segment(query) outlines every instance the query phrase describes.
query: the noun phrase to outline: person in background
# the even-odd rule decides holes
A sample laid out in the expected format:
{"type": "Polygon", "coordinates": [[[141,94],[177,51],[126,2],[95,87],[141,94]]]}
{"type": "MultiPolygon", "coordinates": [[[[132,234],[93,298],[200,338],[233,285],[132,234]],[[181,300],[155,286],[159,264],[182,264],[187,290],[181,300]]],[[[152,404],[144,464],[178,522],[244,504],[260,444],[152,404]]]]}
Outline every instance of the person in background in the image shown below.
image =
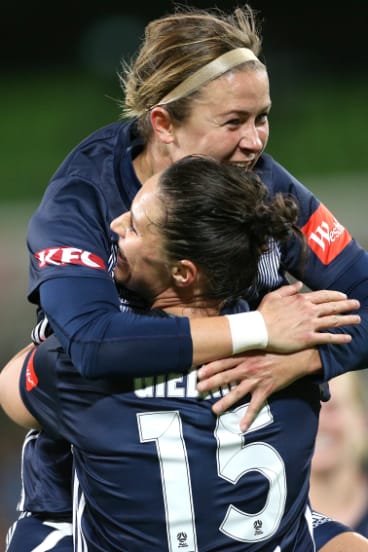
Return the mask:
{"type": "Polygon", "coordinates": [[[368,411],[366,395],[367,373],[363,371],[358,373],[352,372],[330,380],[331,399],[327,402],[322,404],[315,450],[312,463],[310,496],[313,507],[336,519],[350,526],[363,535],[368,536],[368,474],[367,470],[368,454],[367,436],[368,430],[368,411]]]}
{"type": "MultiPolygon", "coordinates": [[[[196,370],[153,377],[115,380],[86,380],[79,376],[53,335],[29,354],[20,380],[21,398],[49,434],[69,440],[73,447],[74,469],[75,546],[94,551],[144,551],[217,550],[293,550],[315,552],[308,496],[309,466],[316,432],[320,402],[319,385],[307,378],[272,396],[247,433],[240,433],[239,422],[247,407],[246,400],[241,401],[234,409],[217,417],[210,410],[216,395],[200,395],[195,387],[196,370]],[[299,419],[305,423],[304,433],[300,435],[299,419]]],[[[131,212],[125,213],[112,222],[111,227],[119,236],[116,280],[144,299],[151,316],[214,316],[248,310],[243,298],[256,276],[259,258],[270,246],[270,237],[281,243],[304,236],[296,226],[297,205],[290,196],[277,195],[271,198],[255,173],[199,156],[183,159],[147,181],[133,201],[131,212]]],[[[21,404],[17,377],[9,363],[0,376],[0,401],[4,409],[19,422],[36,424],[21,404]]]]}

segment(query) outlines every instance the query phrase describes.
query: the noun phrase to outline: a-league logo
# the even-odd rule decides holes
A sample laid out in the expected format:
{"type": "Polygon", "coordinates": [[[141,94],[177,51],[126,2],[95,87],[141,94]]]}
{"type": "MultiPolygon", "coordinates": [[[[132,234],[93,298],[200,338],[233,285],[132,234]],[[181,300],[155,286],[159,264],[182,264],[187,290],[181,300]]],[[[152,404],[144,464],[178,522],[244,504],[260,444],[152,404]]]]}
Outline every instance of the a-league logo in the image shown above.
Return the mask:
{"type": "Polygon", "coordinates": [[[263,524],[261,520],[260,519],[256,519],[258,520],[254,521],[253,526],[255,531],[254,532],[255,535],[259,535],[263,534],[262,528],[263,524]]]}

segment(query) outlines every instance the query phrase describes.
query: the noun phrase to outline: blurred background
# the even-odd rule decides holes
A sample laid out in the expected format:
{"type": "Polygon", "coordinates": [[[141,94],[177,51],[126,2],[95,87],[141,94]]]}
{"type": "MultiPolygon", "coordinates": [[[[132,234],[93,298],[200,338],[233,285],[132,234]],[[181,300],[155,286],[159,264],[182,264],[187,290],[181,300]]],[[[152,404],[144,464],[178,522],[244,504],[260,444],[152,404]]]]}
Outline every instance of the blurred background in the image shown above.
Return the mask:
{"type": "MultiPolygon", "coordinates": [[[[34,308],[26,302],[28,264],[25,237],[29,218],[39,201],[50,177],[69,150],[90,132],[119,118],[120,92],[116,75],[123,57],[129,60],[138,47],[147,22],[172,10],[173,2],[158,0],[142,7],[139,1],[128,6],[121,1],[64,1],[56,4],[37,0],[30,2],[7,2],[2,8],[0,95],[0,253],[0,317],[1,321],[0,366],[28,341],[34,318],[34,308]]],[[[366,140],[368,117],[368,79],[366,30],[368,21],[368,2],[352,0],[342,8],[330,1],[284,2],[253,0],[251,4],[259,13],[264,35],[263,52],[270,74],[273,105],[270,120],[271,131],[268,151],[318,195],[358,240],[367,247],[366,214],[368,202],[368,149],[366,140]]],[[[19,459],[24,432],[8,421],[0,411],[1,448],[0,461],[0,551],[7,526],[14,519],[20,486],[19,459]]],[[[227,11],[239,4],[228,0],[215,2],[194,0],[188,4],[202,8],[218,7],[227,11]]]]}

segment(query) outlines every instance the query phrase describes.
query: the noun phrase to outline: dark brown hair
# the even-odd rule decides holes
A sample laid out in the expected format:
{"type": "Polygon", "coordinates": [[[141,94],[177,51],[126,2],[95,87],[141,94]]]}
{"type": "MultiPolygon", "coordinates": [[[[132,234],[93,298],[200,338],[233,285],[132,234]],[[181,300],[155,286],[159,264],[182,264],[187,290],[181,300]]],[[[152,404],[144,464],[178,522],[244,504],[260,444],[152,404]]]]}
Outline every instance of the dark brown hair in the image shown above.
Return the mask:
{"type": "Polygon", "coordinates": [[[164,171],[159,180],[159,194],[162,200],[164,217],[160,224],[165,250],[170,260],[189,259],[198,265],[206,276],[208,287],[206,294],[207,298],[230,299],[245,295],[248,288],[254,283],[257,273],[260,256],[268,250],[272,239],[282,243],[295,236],[303,237],[296,224],[299,209],[293,197],[277,194],[274,198],[269,197],[267,189],[255,172],[246,170],[242,167],[221,163],[205,156],[191,155],[180,160],[164,171]]]}

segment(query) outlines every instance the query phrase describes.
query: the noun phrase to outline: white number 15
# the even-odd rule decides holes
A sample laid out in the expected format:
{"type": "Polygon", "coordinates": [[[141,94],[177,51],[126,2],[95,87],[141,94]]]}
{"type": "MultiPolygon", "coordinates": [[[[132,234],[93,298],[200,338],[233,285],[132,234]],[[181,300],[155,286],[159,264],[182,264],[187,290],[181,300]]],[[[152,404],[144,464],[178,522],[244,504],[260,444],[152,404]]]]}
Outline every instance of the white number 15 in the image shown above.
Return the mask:
{"type": "MultiPolygon", "coordinates": [[[[253,514],[241,511],[230,503],[219,530],[231,538],[243,542],[258,542],[270,538],[278,528],[284,512],[286,497],[286,479],[284,462],[277,451],[271,446],[262,442],[254,442],[244,446],[244,438],[239,429],[239,423],[248,405],[243,405],[234,411],[225,413],[218,417],[214,434],[217,441],[217,464],[218,476],[235,485],[248,471],[259,471],[268,480],[269,486],[263,507],[260,512],[253,514]]],[[[186,447],[182,431],[182,424],[179,411],[161,411],[137,414],[138,425],[141,442],[155,441],[160,466],[162,487],[165,510],[168,543],[170,552],[179,552],[183,550],[178,536],[185,535],[185,551],[190,552],[197,552],[198,548],[195,524],[195,515],[192,494],[192,486],[186,447]]],[[[261,411],[247,433],[273,423],[272,415],[267,404],[261,411]]],[[[203,466],[204,473],[207,466],[203,466]]]]}

